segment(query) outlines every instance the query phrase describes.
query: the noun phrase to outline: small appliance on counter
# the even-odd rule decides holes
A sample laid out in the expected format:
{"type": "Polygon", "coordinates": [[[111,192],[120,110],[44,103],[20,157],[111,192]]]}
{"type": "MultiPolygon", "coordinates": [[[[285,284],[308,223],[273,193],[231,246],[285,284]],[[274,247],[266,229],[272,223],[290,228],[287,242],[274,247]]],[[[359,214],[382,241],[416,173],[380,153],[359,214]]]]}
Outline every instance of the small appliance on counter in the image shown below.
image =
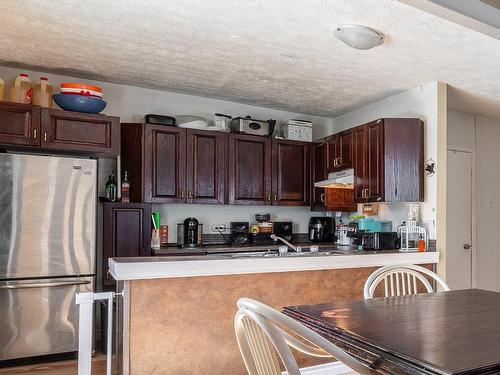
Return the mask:
{"type": "Polygon", "coordinates": [[[292,222],[288,221],[280,221],[282,222],[275,221],[273,224],[273,231],[275,235],[284,239],[288,241],[291,241],[292,237],[292,222]]]}
{"type": "Polygon", "coordinates": [[[144,123],[147,124],[161,125],[168,126],[175,126],[176,124],[176,120],[174,117],[162,115],[152,114],[146,114],[144,117],[144,123]]]}
{"type": "Polygon", "coordinates": [[[245,245],[249,243],[249,222],[230,222],[230,240],[231,244],[238,245],[245,245]]]}
{"type": "Polygon", "coordinates": [[[334,242],[335,238],[335,219],[332,217],[311,217],[309,221],[309,240],[314,243],[334,242]]]}
{"type": "Polygon", "coordinates": [[[273,133],[276,122],[275,120],[262,121],[253,119],[249,116],[243,117],[236,117],[231,120],[230,125],[231,132],[236,133],[264,136],[270,137],[273,133]]]}
{"type": "Polygon", "coordinates": [[[203,228],[203,224],[200,224],[197,219],[193,217],[190,217],[185,219],[183,223],[178,223],[177,228],[177,245],[190,248],[202,246],[203,242],[202,241],[203,228]]]}
{"type": "Polygon", "coordinates": [[[337,226],[337,245],[348,246],[353,246],[354,244],[354,238],[353,234],[357,231],[357,225],[354,223],[351,223],[347,224],[341,224],[337,226]]]}
{"type": "Polygon", "coordinates": [[[397,232],[364,232],[362,235],[362,242],[363,250],[389,250],[398,249],[400,246],[400,240],[399,236],[397,232]]]}

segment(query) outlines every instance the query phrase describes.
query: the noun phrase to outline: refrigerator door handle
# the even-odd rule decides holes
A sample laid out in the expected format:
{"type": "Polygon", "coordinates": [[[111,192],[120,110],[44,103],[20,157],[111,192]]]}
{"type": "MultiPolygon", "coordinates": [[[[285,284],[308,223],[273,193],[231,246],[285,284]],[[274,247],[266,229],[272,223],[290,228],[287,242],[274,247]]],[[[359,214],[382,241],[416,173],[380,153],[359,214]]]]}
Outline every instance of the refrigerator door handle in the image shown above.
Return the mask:
{"type": "Polygon", "coordinates": [[[25,283],[19,282],[15,284],[0,283],[0,290],[26,289],[29,288],[38,288],[57,287],[64,286],[79,285],[90,284],[91,282],[87,280],[83,280],[81,281],[61,281],[47,282],[37,283],[29,282],[25,283]]]}

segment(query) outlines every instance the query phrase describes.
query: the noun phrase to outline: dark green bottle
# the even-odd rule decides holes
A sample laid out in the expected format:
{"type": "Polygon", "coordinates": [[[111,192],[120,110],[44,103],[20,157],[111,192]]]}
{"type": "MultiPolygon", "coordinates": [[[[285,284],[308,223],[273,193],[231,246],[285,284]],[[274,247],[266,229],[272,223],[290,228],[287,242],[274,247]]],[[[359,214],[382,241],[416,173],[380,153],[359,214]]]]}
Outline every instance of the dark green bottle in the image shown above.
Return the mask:
{"type": "Polygon", "coordinates": [[[109,177],[105,187],[106,193],[106,199],[111,202],[113,202],[117,201],[117,184],[114,170],[111,175],[109,177]]]}

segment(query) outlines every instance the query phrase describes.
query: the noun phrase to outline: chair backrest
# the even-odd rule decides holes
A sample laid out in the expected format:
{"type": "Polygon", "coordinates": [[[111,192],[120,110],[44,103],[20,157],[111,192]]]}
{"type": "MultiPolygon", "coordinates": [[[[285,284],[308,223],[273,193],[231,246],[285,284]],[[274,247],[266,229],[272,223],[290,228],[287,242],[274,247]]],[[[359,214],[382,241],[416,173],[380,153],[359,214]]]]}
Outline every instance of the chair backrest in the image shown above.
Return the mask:
{"type": "Polygon", "coordinates": [[[438,283],[445,291],[449,291],[450,289],[446,282],[435,273],[426,268],[416,265],[395,265],[382,267],[371,274],[366,281],[364,287],[364,298],[367,299],[373,298],[375,290],[380,283],[384,281],[384,293],[385,297],[399,296],[406,295],[417,294],[419,283],[430,293],[434,292],[434,289],[426,276],[430,277],[438,283]]]}
{"type": "Polygon", "coordinates": [[[239,347],[249,375],[281,375],[280,360],[289,375],[300,375],[300,369],[290,349],[292,347],[306,354],[319,357],[334,357],[358,373],[364,375],[372,375],[377,373],[323,337],[303,325],[297,321],[262,303],[248,298],[240,298],[237,303],[239,309],[235,318],[235,331],[239,347]]]}

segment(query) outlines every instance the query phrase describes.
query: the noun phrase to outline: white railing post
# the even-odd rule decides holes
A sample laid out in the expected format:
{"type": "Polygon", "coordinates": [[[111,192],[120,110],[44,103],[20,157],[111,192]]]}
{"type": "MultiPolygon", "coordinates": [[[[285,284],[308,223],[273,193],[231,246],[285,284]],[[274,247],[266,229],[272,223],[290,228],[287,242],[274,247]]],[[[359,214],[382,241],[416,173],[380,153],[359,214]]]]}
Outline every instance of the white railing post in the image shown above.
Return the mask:
{"type": "Polygon", "coordinates": [[[76,293],[76,304],[79,304],[79,335],[78,358],[78,375],[91,375],[92,340],[93,314],[93,293],[76,293]]]}
{"type": "Polygon", "coordinates": [[[107,363],[106,374],[111,375],[112,359],[112,336],[113,314],[113,300],[115,296],[115,292],[91,293],[76,293],[76,304],[79,304],[79,338],[78,361],[78,375],[91,375],[92,340],[93,318],[93,305],[95,300],[108,300],[107,331],[107,363]]]}

